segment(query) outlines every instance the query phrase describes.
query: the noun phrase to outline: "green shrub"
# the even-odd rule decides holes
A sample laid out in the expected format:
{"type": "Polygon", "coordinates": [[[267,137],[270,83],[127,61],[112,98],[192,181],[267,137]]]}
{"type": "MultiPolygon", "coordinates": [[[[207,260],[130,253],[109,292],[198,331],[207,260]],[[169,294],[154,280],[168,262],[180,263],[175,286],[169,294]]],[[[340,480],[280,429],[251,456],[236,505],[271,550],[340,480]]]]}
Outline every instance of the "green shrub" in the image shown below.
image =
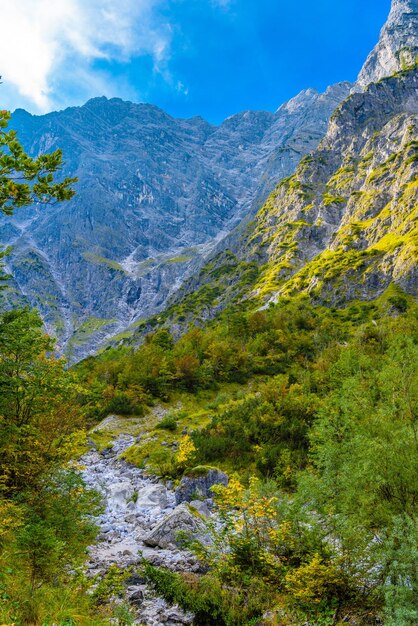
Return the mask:
{"type": "Polygon", "coordinates": [[[107,415],[113,413],[117,415],[132,415],[135,411],[134,407],[131,400],[125,393],[119,392],[109,402],[106,406],[104,411],[104,415],[107,415]]]}
{"type": "Polygon", "coordinates": [[[170,414],[166,416],[156,425],[157,430],[158,429],[167,430],[172,432],[176,431],[178,426],[176,418],[172,415],[170,414]]]}
{"type": "Polygon", "coordinates": [[[239,587],[223,584],[216,578],[210,575],[197,576],[192,574],[182,576],[164,569],[159,569],[148,563],[143,564],[143,573],[156,592],[170,603],[177,604],[184,610],[194,613],[194,624],[201,626],[242,626],[255,619],[260,619],[265,609],[273,603],[273,595],[264,584],[255,579],[247,586],[239,587]]]}

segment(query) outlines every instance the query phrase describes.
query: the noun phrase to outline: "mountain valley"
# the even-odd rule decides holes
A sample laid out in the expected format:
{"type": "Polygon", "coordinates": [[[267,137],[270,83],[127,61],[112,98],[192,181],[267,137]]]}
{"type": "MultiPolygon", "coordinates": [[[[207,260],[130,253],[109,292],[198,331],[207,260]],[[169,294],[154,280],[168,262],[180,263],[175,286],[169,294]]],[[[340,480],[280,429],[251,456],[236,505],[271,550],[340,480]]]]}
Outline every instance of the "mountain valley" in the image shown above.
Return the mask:
{"type": "Polygon", "coordinates": [[[215,126],[201,118],[175,119],[156,106],[100,97],[79,106],[36,117],[19,108],[11,115],[0,110],[0,626],[413,626],[417,625],[418,409],[418,0],[392,0],[390,14],[355,83],[341,82],[324,90],[306,89],[274,111],[244,111],[215,126]]]}

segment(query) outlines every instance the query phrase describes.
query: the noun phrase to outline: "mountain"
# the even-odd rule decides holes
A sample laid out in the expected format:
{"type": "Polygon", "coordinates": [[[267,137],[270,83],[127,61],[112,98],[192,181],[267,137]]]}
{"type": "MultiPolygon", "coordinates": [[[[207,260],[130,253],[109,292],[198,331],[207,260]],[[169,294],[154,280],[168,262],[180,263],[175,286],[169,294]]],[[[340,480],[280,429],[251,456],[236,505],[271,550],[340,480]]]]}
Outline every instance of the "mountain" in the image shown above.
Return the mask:
{"type": "Polygon", "coordinates": [[[252,307],[262,307],[281,298],[305,294],[314,302],[331,306],[344,306],[356,300],[374,300],[389,290],[418,297],[418,98],[418,68],[394,75],[369,86],[366,91],[353,94],[340,105],[332,116],[326,136],[316,150],[302,160],[293,175],[281,181],[252,221],[230,238],[229,245],[209,261],[197,275],[186,281],[159,319],[169,324],[176,334],[190,323],[201,323],[235,302],[249,301],[252,307]]]}
{"type": "Polygon", "coordinates": [[[350,95],[332,115],[326,136],[317,149],[303,159],[293,175],[281,181],[252,221],[243,224],[230,235],[223,245],[197,275],[185,281],[181,289],[169,300],[167,309],[159,319],[170,324],[177,334],[190,322],[199,323],[215,315],[233,302],[252,301],[252,306],[263,306],[280,298],[305,293],[312,301],[335,306],[343,306],[355,300],[372,300],[391,290],[418,296],[417,207],[418,203],[417,182],[417,115],[418,111],[417,68],[413,56],[406,62],[403,52],[416,49],[418,27],[415,1],[401,2],[394,0],[388,21],[382,31],[379,43],[369,56],[350,95]]]}
{"type": "Polygon", "coordinates": [[[321,93],[308,88],[273,112],[248,111],[232,116],[216,127],[198,117],[186,120],[174,119],[156,106],[96,98],[82,106],[38,117],[18,109],[12,122],[31,155],[61,147],[66,158],[65,175],[78,176],[77,196],[66,205],[20,209],[13,218],[0,221],[0,243],[14,246],[7,266],[13,278],[3,296],[7,305],[25,302],[38,307],[49,331],[57,334],[60,349],[73,359],[83,358],[113,337],[119,338],[143,328],[144,321],[154,315],[154,324],[169,319],[183,327],[186,321],[210,318],[232,300],[253,297],[262,303],[302,290],[318,301],[341,304],[353,298],[374,298],[392,283],[414,294],[416,285],[414,217],[415,187],[417,0],[394,0],[378,44],[367,59],[356,84],[340,83],[321,93]]]}
{"type": "Polygon", "coordinates": [[[380,39],[377,45],[367,58],[358,78],[358,86],[364,87],[383,78],[391,75],[398,71],[415,66],[418,58],[418,0],[393,0],[390,13],[387,21],[381,32],[380,39]]]}
{"type": "Polygon", "coordinates": [[[418,151],[418,70],[412,70],[370,85],[366,93],[354,95],[343,103],[332,117],[326,137],[315,152],[303,160],[293,176],[281,183],[257,217],[248,246],[264,250],[268,258],[268,268],[259,278],[256,288],[258,294],[274,292],[275,298],[307,291],[313,299],[339,306],[354,299],[372,299],[378,297],[393,283],[409,293],[418,296],[418,237],[417,218],[418,194],[417,173],[418,151]]]}
{"type": "Polygon", "coordinates": [[[217,128],[198,117],[186,120],[174,119],[156,106],[96,98],[83,106],[41,116],[33,116],[20,109],[13,114],[13,125],[26,149],[33,155],[61,147],[65,157],[64,174],[78,177],[76,198],[65,205],[19,209],[13,218],[0,221],[0,243],[14,246],[7,268],[13,277],[4,296],[9,303],[26,303],[38,307],[49,331],[57,335],[60,347],[77,358],[93,350],[107,337],[163,308],[168,298],[186,278],[196,272],[220,240],[246,216],[256,212],[278,180],[292,173],[302,157],[316,147],[325,133],[329,117],[337,105],[350,91],[350,83],[341,83],[319,94],[315,89],[306,90],[274,112],[249,111],[232,116],[217,128]]]}

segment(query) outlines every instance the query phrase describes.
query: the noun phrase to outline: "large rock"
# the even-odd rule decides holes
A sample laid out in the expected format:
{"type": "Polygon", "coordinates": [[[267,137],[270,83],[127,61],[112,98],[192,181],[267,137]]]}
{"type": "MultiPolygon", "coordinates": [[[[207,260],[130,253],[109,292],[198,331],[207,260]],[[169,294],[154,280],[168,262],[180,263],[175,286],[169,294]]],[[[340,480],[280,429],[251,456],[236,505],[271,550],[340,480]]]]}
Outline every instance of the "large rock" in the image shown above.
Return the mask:
{"type": "Polygon", "coordinates": [[[149,485],[141,489],[138,493],[136,501],[136,509],[139,510],[157,507],[164,509],[167,507],[167,493],[166,489],[163,485],[159,484],[149,485]]]}
{"type": "Polygon", "coordinates": [[[133,488],[130,482],[126,481],[127,482],[121,482],[115,483],[110,485],[109,490],[109,494],[108,498],[110,507],[112,508],[126,508],[127,504],[133,493],[133,488]]]}
{"type": "Polygon", "coordinates": [[[133,586],[133,587],[127,589],[127,597],[130,603],[131,604],[139,608],[142,604],[144,599],[144,591],[145,587],[143,585],[142,587],[138,586],[133,586]]]}
{"type": "Polygon", "coordinates": [[[191,508],[196,510],[200,515],[206,518],[210,516],[211,513],[207,503],[207,501],[195,500],[194,500],[190,502],[190,506],[191,508]]]}
{"type": "Polygon", "coordinates": [[[187,504],[183,503],[175,508],[175,510],[167,515],[164,519],[160,521],[144,540],[145,544],[151,547],[157,547],[165,549],[174,546],[178,546],[182,543],[180,534],[184,534],[189,538],[196,538],[205,543],[209,541],[205,531],[204,523],[199,515],[191,511],[187,504]]]}
{"type": "Polygon", "coordinates": [[[228,485],[228,478],[226,474],[216,469],[210,469],[200,475],[184,477],[181,481],[179,486],[176,490],[175,495],[177,506],[183,502],[190,502],[202,498],[209,498],[212,496],[211,487],[218,484],[224,485],[228,485]]]}

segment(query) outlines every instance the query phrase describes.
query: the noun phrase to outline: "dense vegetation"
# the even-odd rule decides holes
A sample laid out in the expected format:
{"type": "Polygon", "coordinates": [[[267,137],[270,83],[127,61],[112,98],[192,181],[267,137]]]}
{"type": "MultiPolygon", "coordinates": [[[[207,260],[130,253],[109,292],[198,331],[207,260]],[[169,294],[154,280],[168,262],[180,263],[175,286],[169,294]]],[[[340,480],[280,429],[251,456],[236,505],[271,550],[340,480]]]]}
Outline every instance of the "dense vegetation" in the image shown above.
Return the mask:
{"type": "Polygon", "coordinates": [[[51,356],[52,342],[43,332],[38,315],[27,310],[4,313],[0,321],[0,383],[2,387],[0,433],[1,522],[0,551],[1,620],[10,624],[89,624],[98,611],[94,597],[86,593],[90,585],[81,574],[86,545],[94,540],[95,530],[89,514],[100,508],[96,495],[85,489],[71,461],[81,451],[82,426],[109,413],[145,415],[154,402],[173,403],[179,393],[195,400],[212,394],[205,420],[185,437],[178,433],[184,411],[176,409],[155,426],[164,435],[180,439],[180,447],[174,450],[156,444],[141,459],[166,476],[177,478],[199,465],[217,465],[227,470],[231,478],[228,488],[219,488],[216,496],[224,530],[212,527],[213,547],[193,546],[209,571],[203,576],[182,576],[144,565],[146,575],[160,594],[196,613],[196,624],[250,624],[271,608],[278,624],[337,624],[354,615],[359,623],[368,624],[378,615],[387,626],[413,625],[417,617],[415,602],[416,510],[418,497],[416,420],[418,401],[418,306],[399,292],[391,291],[379,303],[355,304],[343,311],[319,308],[295,299],[259,312],[229,312],[205,329],[192,329],[176,343],[165,329],[155,332],[137,349],[109,350],[96,359],[88,359],[72,372],[51,356]]]}
{"type": "Polygon", "coordinates": [[[117,409],[121,413],[146,413],[148,405],[160,400],[169,404],[181,393],[199,398],[211,389],[218,393],[201,425],[182,437],[177,433],[185,411],[175,410],[158,425],[166,438],[180,439],[180,449],[159,445],[162,438],[134,446],[127,456],[170,478],[177,478],[199,466],[219,466],[233,477],[227,490],[218,494],[220,510],[225,522],[223,535],[214,529],[214,550],[195,549],[210,568],[205,577],[183,577],[146,566],[146,573],[159,592],[199,615],[196,624],[246,624],[268,609],[278,608],[278,623],[338,624],[356,614],[357,623],[368,624],[378,615],[389,626],[413,625],[417,618],[414,593],[416,525],[418,482],[416,477],[418,385],[418,306],[399,291],[392,289],[378,302],[357,304],[341,311],[311,306],[303,300],[290,300],[260,312],[228,312],[205,329],[192,329],[175,343],[167,330],[157,330],[137,349],[108,350],[99,358],[85,361],[78,370],[96,393],[87,399],[99,417],[117,409]]]}

